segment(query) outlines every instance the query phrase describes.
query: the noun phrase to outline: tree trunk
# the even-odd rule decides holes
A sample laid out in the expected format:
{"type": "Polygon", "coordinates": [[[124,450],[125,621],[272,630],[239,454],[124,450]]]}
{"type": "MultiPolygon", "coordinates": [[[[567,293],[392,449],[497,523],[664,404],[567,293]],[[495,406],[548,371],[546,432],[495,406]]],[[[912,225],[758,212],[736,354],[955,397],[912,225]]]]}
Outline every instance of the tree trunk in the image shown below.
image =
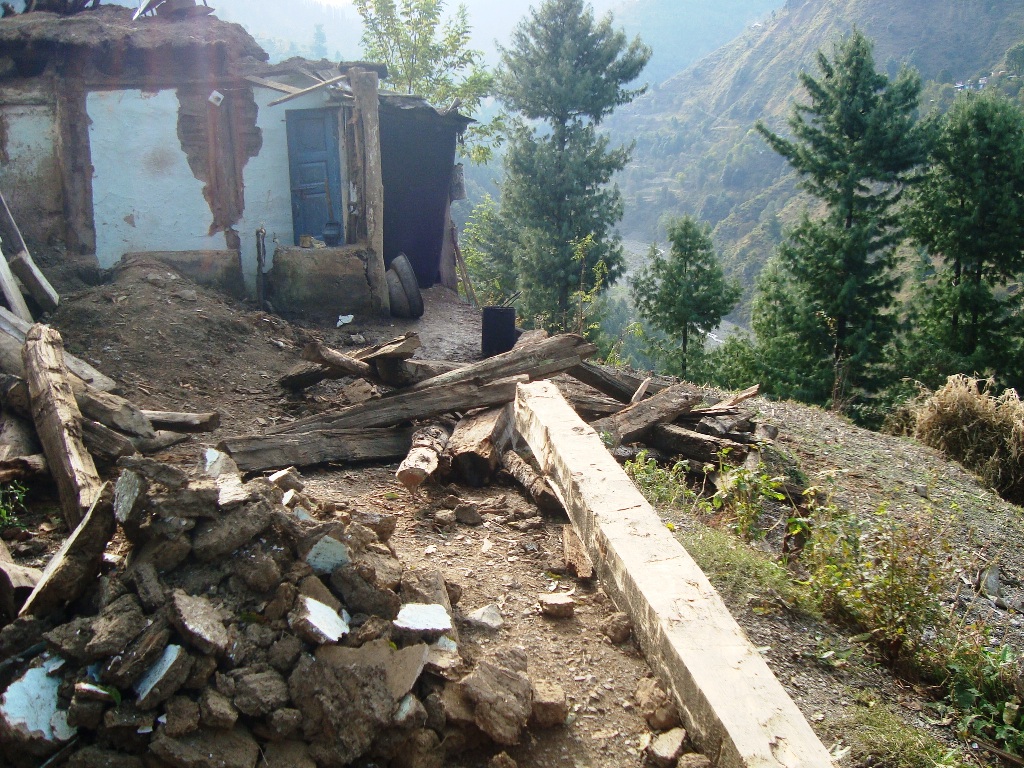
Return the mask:
{"type": "Polygon", "coordinates": [[[538,474],[530,465],[517,454],[512,451],[506,451],[502,456],[501,460],[503,468],[522,486],[534,503],[543,511],[551,513],[563,512],[563,508],[560,501],[545,479],[538,474]]]}
{"type": "Polygon", "coordinates": [[[599,434],[608,435],[609,449],[640,439],[655,424],[672,421],[681,414],[690,410],[703,399],[702,394],[694,393],[692,385],[681,383],[626,408],[616,414],[590,424],[599,434]]]}
{"type": "Polygon", "coordinates": [[[470,486],[482,487],[487,484],[499,464],[503,448],[511,439],[511,404],[500,408],[487,409],[464,417],[457,425],[445,449],[442,461],[470,486]]]}
{"type": "Polygon", "coordinates": [[[432,424],[417,430],[412,436],[412,446],[396,472],[396,477],[409,491],[414,491],[433,474],[435,473],[440,465],[440,457],[449,439],[449,431],[440,425],[432,424]]]}

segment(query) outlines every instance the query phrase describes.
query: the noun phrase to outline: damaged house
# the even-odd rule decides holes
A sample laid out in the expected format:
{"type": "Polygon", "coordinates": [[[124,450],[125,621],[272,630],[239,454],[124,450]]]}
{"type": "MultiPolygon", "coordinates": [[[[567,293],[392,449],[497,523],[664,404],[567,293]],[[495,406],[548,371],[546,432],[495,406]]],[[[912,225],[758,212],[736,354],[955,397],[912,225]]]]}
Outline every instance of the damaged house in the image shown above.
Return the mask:
{"type": "Polygon", "coordinates": [[[419,287],[456,283],[448,209],[457,139],[470,120],[453,111],[441,113],[419,98],[378,91],[383,66],[293,60],[271,67],[265,53],[241,27],[208,15],[133,17],[130,8],[102,6],[70,17],[38,12],[0,19],[0,186],[27,241],[59,246],[109,269],[129,253],[148,252],[202,282],[220,284],[240,295],[266,295],[276,310],[295,313],[387,313],[390,308],[387,269],[400,253],[406,254],[419,287]]]}

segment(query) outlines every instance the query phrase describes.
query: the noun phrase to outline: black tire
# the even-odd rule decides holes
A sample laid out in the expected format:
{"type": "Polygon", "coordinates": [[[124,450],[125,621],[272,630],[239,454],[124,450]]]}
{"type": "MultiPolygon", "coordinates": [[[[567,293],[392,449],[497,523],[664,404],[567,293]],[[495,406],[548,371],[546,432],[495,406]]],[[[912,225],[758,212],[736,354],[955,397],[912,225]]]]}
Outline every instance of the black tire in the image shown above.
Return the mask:
{"type": "Polygon", "coordinates": [[[390,268],[395,271],[399,278],[407,298],[412,318],[420,318],[424,312],[424,307],[418,281],[410,262],[404,253],[400,253],[391,263],[390,268]]]}
{"type": "Polygon", "coordinates": [[[389,293],[390,309],[390,314],[395,317],[404,318],[410,318],[411,314],[408,300],[404,291],[400,278],[394,270],[388,269],[386,272],[386,279],[389,293]]]}

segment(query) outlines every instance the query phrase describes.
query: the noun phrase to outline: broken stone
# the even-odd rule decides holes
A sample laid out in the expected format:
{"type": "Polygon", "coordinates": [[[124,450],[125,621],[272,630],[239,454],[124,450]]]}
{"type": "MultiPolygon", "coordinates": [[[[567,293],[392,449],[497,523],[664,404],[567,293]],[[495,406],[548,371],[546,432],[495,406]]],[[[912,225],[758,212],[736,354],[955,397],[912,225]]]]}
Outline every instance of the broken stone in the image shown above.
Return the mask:
{"type": "Polygon", "coordinates": [[[277,562],[269,554],[258,547],[254,547],[241,551],[232,560],[232,566],[235,574],[252,590],[259,593],[266,593],[273,589],[281,582],[282,574],[277,562]]]}
{"type": "Polygon", "coordinates": [[[675,728],[654,737],[646,748],[647,760],[656,768],[673,768],[682,754],[687,736],[686,730],[680,728],[675,728]]]}
{"type": "Polygon", "coordinates": [[[495,631],[501,629],[504,625],[504,620],[501,614],[500,608],[495,604],[490,604],[468,614],[465,618],[466,623],[472,626],[495,631]]]}
{"type": "Polygon", "coordinates": [[[28,670],[7,688],[0,700],[0,741],[8,751],[14,750],[38,757],[47,757],[73,738],[78,731],[68,723],[68,712],[60,707],[59,697],[60,677],[50,675],[66,662],[58,657],[51,657],[41,665],[28,670]]]}
{"type": "Polygon", "coordinates": [[[302,730],[302,714],[299,710],[292,708],[283,708],[273,712],[267,722],[269,729],[269,734],[272,740],[284,740],[298,737],[302,730]]]}
{"type": "Polygon", "coordinates": [[[135,472],[151,481],[159,483],[171,490],[175,490],[184,487],[188,481],[188,475],[177,467],[151,458],[140,456],[127,456],[119,459],[117,465],[123,469],[135,472]]]}
{"type": "Polygon", "coordinates": [[[207,728],[226,730],[233,728],[237,721],[239,714],[228,697],[216,690],[209,688],[204,690],[199,699],[200,719],[203,726],[207,728]]]}
{"type": "Polygon", "coordinates": [[[135,687],[138,697],[137,706],[143,710],[152,709],[178,691],[184,684],[192,670],[193,661],[184,648],[178,645],[168,645],[160,656],[135,687]]]}
{"type": "Polygon", "coordinates": [[[104,703],[112,703],[116,699],[111,689],[88,682],[77,682],[74,687],[74,693],[73,698],[77,698],[81,700],[87,700],[98,701],[104,703]]]}
{"type": "Polygon", "coordinates": [[[194,664],[191,672],[183,687],[188,690],[201,691],[207,686],[209,680],[216,670],[218,663],[215,657],[202,655],[204,656],[194,657],[194,664]]]}
{"type": "Polygon", "coordinates": [[[151,561],[140,561],[132,568],[131,579],[135,587],[138,596],[144,608],[149,611],[154,611],[166,604],[166,595],[158,576],[156,568],[151,561]]]}
{"type": "Polygon", "coordinates": [[[331,574],[340,567],[351,563],[352,559],[350,549],[346,544],[331,536],[323,536],[317,541],[306,555],[305,560],[317,575],[324,575],[331,574]]]}
{"type": "Polygon", "coordinates": [[[502,752],[492,757],[488,764],[488,768],[518,768],[518,764],[506,752],[502,752]]]}
{"type": "Polygon", "coordinates": [[[321,645],[329,643],[336,643],[350,631],[347,614],[340,615],[330,607],[309,597],[300,596],[294,609],[288,618],[289,625],[296,634],[304,640],[315,645],[321,645]]]}
{"type": "Polygon", "coordinates": [[[304,742],[294,741],[280,741],[267,744],[264,751],[265,768],[317,768],[316,764],[310,755],[308,746],[304,742]]]}
{"type": "MultiPolygon", "coordinates": [[[[434,604],[442,605],[449,615],[453,614],[452,606],[456,602],[451,599],[449,587],[439,569],[429,568],[422,569],[409,569],[403,573],[401,590],[402,602],[407,603],[434,604]]],[[[449,636],[458,641],[457,631],[453,628],[449,636]]]]}
{"type": "Polygon", "coordinates": [[[360,524],[374,531],[380,542],[385,543],[389,540],[394,533],[397,527],[397,515],[372,512],[359,511],[352,513],[352,521],[360,524]]]}
{"type": "Polygon", "coordinates": [[[151,494],[149,498],[149,507],[153,513],[163,518],[197,518],[201,517],[212,518],[218,516],[218,504],[220,492],[214,480],[204,480],[190,482],[186,487],[160,494],[151,494]]]}
{"type": "Polygon", "coordinates": [[[502,745],[513,745],[518,743],[522,731],[532,712],[532,686],[526,674],[526,653],[518,649],[510,649],[479,663],[476,669],[458,684],[464,694],[473,704],[473,716],[475,724],[495,742],[502,745]]]}
{"type": "Polygon", "coordinates": [[[298,492],[304,491],[305,486],[297,470],[293,467],[289,467],[278,471],[268,477],[269,481],[285,491],[292,490],[298,492]]]}
{"type": "Polygon", "coordinates": [[[428,666],[431,670],[442,674],[456,670],[462,665],[462,659],[456,642],[447,637],[441,637],[437,642],[431,645],[427,661],[428,666]]]}
{"type": "Polygon", "coordinates": [[[285,634],[283,637],[273,643],[268,652],[268,663],[279,672],[284,673],[291,670],[302,651],[302,642],[292,634],[285,634]]]}
{"type": "Polygon", "coordinates": [[[439,695],[439,701],[444,721],[448,724],[456,726],[475,726],[475,722],[473,710],[473,704],[460,684],[448,683],[439,695]]]}
{"type": "Polygon", "coordinates": [[[676,764],[676,768],[711,768],[712,764],[711,760],[704,755],[697,753],[687,753],[680,757],[676,764]]]}
{"type": "MultiPolygon", "coordinates": [[[[359,556],[360,563],[373,567],[374,572],[374,585],[382,589],[397,590],[401,583],[404,569],[402,563],[385,548],[384,553],[370,549],[359,556]]],[[[372,547],[380,547],[381,545],[375,543],[372,547]]]]}
{"type": "Polygon", "coordinates": [[[274,670],[252,671],[239,670],[235,675],[236,680],[233,704],[241,713],[255,717],[261,717],[285,705],[289,700],[287,683],[281,675],[274,670]]]}
{"type": "Polygon", "coordinates": [[[635,697],[640,711],[650,727],[656,731],[664,731],[681,725],[677,709],[659,682],[653,678],[644,678],[639,681],[635,697]]]}
{"type": "Polygon", "coordinates": [[[394,768],[442,768],[445,764],[445,753],[437,734],[432,730],[421,728],[413,732],[390,764],[394,768]]]}
{"type": "Polygon", "coordinates": [[[148,488],[148,483],[143,476],[133,470],[125,469],[120,475],[115,485],[113,502],[115,519],[124,531],[127,538],[134,543],[140,541],[140,532],[146,518],[146,492],[148,488]]]}
{"type": "Polygon", "coordinates": [[[107,710],[104,714],[102,727],[99,732],[104,743],[121,750],[136,753],[142,751],[150,740],[154,725],[154,712],[142,712],[126,701],[117,707],[107,710]]]}
{"type": "Polygon", "coordinates": [[[345,765],[354,761],[368,751],[380,730],[390,724],[394,703],[384,676],[376,669],[360,667],[342,669],[303,655],[289,679],[289,689],[292,700],[303,715],[304,729],[311,742],[310,754],[319,765],[345,765]]]}
{"type": "Polygon", "coordinates": [[[179,632],[187,643],[201,653],[222,656],[226,653],[229,643],[229,638],[217,608],[208,600],[200,596],[191,596],[180,590],[175,590],[172,596],[169,614],[170,622],[179,632]]]}
{"type": "Polygon", "coordinates": [[[476,505],[468,503],[462,503],[455,507],[454,513],[457,521],[463,524],[473,526],[477,526],[483,524],[483,519],[476,505]]]}
{"type": "Polygon", "coordinates": [[[49,614],[77,599],[93,584],[100,568],[106,547],[115,532],[116,524],[113,511],[112,492],[108,484],[74,531],[49,561],[36,586],[24,604],[19,615],[41,617],[49,614]]]}
{"type": "Polygon", "coordinates": [[[441,530],[450,530],[455,527],[457,520],[454,510],[441,509],[434,513],[434,522],[441,530]]]}
{"type": "Polygon", "coordinates": [[[62,657],[85,661],[87,655],[85,650],[93,635],[92,628],[94,617],[80,617],[65,624],[59,626],[47,632],[43,636],[52,650],[62,657]]]}
{"type": "Polygon", "coordinates": [[[456,582],[445,579],[445,591],[448,597],[450,606],[455,606],[461,601],[463,594],[463,587],[456,582]]]}
{"type": "Polygon", "coordinates": [[[128,645],[151,625],[151,620],[147,619],[137,598],[131,593],[116,600],[107,607],[93,623],[92,628],[93,637],[85,647],[86,660],[96,660],[112,656],[124,650],[128,645]]]}
{"type": "Polygon", "coordinates": [[[388,619],[394,619],[398,614],[401,604],[399,596],[390,590],[376,588],[372,582],[375,576],[372,569],[362,564],[353,564],[340,567],[331,575],[331,586],[351,612],[378,616],[388,619]]]}
{"type": "Polygon", "coordinates": [[[451,631],[453,627],[451,617],[443,605],[437,604],[428,605],[413,603],[409,603],[402,606],[397,617],[393,622],[396,629],[409,635],[428,639],[436,639],[441,635],[451,631]]]}
{"type": "Polygon", "coordinates": [[[395,650],[387,640],[377,640],[357,648],[348,648],[335,646],[325,647],[318,650],[316,656],[318,661],[335,666],[340,669],[356,667],[376,669],[382,671],[394,703],[398,702],[411,691],[421,674],[426,664],[429,650],[425,644],[418,644],[395,650]]]}
{"type": "Polygon", "coordinates": [[[201,731],[178,738],[171,737],[165,730],[159,732],[150,745],[151,752],[174,768],[253,768],[259,756],[259,746],[246,729],[237,725],[232,731],[201,731]]]}
{"type": "Polygon", "coordinates": [[[603,624],[601,628],[602,633],[609,638],[613,644],[618,645],[628,641],[632,633],[632,622],[627,614],[621,612],[617,612],[610,615],[603,624]]]}
{"type": "Polygon", "coordinates": [[[278,587],[274,597],[268,602],[263,614],[269,621],[274,622],[282,618],[292,610],[298,596],[298,590],[293,584],[287,583],[282,583],[278,587]]]}
{"type": "Polygon", "coordinates": [[[148,540],[139,551],[136,558],[136,563],[149,562],[158,572],[165,573],[173,570],[183,563],[192,551],[191,540],[185,534],[171,538],[156,537],[148,540]]]}
{"type": "Polygon", "coordinates": [[[68,710],[68,725],[74,728],[84,728],[88,730],[97,730],[101,724],[108,705],[102,701],[81,698],[75,695],[71,700],[68,710]]]}
{"type": "Polygon", "coordinates": [[[133,687],[146,673],[163,653],[168,644],[171,633],[164,620],[159,620],[150,626],[122,652],[111,658],[100,672],[100,680],[119,689],[127,689],[133,687]]]}
{"type": "Polygon", "coordinates": [[[558,684],[542,681],[538,681],[533,684],[532,720],[539,728],[549,728],[564,724],[569,715],[569,709],[565,692],[558,684]]]}
{"type": "Polygon", "coordinates": [[[183,736],[198,730],[200,721],[200,709],[197,703],[184,696],[173,696],[165,705],[166,722],[165,727],[167,735],[174,737],[183,736]]]}
{"type": "Polygon", "coordinates": [[[205,522],[197,528],[192,540],[193,553],[201,562],[210,562],[233,552],[254,539],[270,525],[274,512],[273,506],[265,500],[259,500],[217,520],[205,522]]]}
{"type": "Polygon", "coordinates": [[[572,597],[563,593],[543,593],[538,596],[541,612],[545,616],[552,618],[571,618],[574,614],[574,610],[575,602],[572,597]]]}
{"type": "Polygon", "coordinates": [[[336,611],[340,611],[342,607],[341,603],[330,591],[317,576],[311,575],[302,580],[299,586],[300,594],[313,599],[328,606],[336,611]]]}
{"type": "Polygon", "coordinates": [[[423,704],[411,693],[403,697],[397,705],[393,719],[396,726],[408,729],[425,727],[427,720],[427,712],[423,704]]]}

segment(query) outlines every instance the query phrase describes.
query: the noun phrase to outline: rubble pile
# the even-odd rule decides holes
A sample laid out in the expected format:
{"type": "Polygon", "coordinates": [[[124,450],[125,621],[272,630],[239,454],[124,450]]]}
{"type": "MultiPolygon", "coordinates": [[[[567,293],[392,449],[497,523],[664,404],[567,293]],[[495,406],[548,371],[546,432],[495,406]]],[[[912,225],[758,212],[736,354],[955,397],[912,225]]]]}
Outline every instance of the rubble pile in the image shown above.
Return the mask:
{"type": "Polygon", "coordinates": [[[435,570],[406,570],[388,543],[397,519],[384,514],[362,512],[306,495],[297,472],[286,471],[244,482],[231,458],[211,449],[193,474],[142,456],[123,458],[115,487],[108,486],[75,532],[88,527],[100,535],[74,536],[46,570],[65,570],[55,595],[47,572],[19,607],[19,616],[0,632],[0,749],[6,765],[28,768],[66,750],[70,767],[167,765],[176,768],[253,768],[261,754],[268,766],[347,766],[365,755],[397,768],[442,767],[446,753],[487,744],[516,745],[532,717],[536,727],[561,724],[569,713],[559,687],[530,679],[525,652],[505,649],[469,668],[460,655],[453,610],[462,591],[435,570]]]}

